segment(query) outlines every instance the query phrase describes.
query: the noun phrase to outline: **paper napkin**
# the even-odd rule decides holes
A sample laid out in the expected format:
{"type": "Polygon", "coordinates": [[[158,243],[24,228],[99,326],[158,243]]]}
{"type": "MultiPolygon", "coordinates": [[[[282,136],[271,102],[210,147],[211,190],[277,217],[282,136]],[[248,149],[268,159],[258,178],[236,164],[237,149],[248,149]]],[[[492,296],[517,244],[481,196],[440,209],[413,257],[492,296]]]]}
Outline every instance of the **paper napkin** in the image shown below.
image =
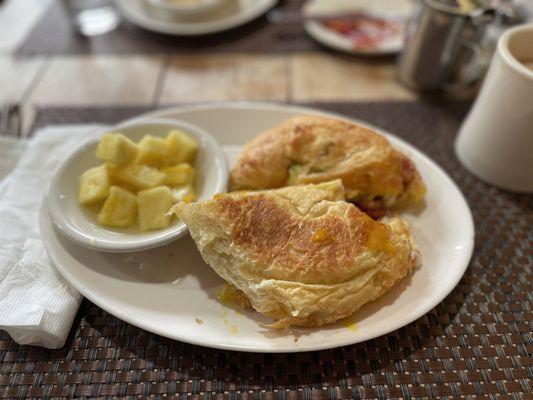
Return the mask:
{"type": "Polygon", "coordinates": [[[54,268],[45,250],[39,229],[39,214],[45,192],[52,175],[61,162],[79,142],[82,138],[99,128],[95,125],[49,127],[41,130],[30,140],[24,141],[0,137],[0,328],[6,331],[18,344],[28,344],[53,348],[58,348],[64,345],[82,297],[79,293],[69,286],[54,268]]]}

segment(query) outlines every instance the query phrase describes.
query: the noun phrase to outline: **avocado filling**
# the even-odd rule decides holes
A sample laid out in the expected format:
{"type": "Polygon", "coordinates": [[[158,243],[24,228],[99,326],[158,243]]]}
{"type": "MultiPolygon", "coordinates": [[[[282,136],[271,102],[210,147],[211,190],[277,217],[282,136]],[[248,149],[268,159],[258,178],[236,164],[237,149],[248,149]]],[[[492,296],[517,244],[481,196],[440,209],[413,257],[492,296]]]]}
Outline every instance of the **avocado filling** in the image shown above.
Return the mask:
{"type": "Polygon", "coordinates": [[[302,173],[302,169],[303,169],[302,165],[297,163],[294,163],[289,166],[288,171],[287,184],[290,185],[294,185],[298,183],[298,176],[302,173]]]}

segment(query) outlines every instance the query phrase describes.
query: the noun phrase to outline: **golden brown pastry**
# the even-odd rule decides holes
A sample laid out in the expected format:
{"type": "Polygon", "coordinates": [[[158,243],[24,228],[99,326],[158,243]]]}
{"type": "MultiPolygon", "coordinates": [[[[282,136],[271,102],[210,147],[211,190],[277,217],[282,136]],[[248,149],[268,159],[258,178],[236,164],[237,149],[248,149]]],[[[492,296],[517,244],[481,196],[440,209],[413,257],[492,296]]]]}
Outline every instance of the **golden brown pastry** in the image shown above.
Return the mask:
{"type": "Polygon", "coordinates": [[[263,191],[222,194],[202,203],[178,204],[175,208],[176,215],[188,225],[191,235],[204,259],[221,277],[244,293],[255,310],[277,320],[272,327],[302,326],[306,327],[321,326],[350,315],[366,303],[372,301],[386,292],[417,265],[419,258],[406,223],[398,217],[375,221],[352,204],[344,201],[344,188],[340,180],[315,185],[311,184],[263,191]]]}
{"type": "Polygon", "coordinates": [[[317,116],[303,116],[291,119],[263,133],[250,142],[246,144],[230,174],[230,190],[252,190],[276,188],[297,184],[324,182],[340,178],[345,186],[347,198],[372,215],[379,216],[384,208],[404,207],[420,202],[425,194],[426,189],[417,170],[408,157],[393,148],[386,138],[372,130],[347,121],[317,116]]]}

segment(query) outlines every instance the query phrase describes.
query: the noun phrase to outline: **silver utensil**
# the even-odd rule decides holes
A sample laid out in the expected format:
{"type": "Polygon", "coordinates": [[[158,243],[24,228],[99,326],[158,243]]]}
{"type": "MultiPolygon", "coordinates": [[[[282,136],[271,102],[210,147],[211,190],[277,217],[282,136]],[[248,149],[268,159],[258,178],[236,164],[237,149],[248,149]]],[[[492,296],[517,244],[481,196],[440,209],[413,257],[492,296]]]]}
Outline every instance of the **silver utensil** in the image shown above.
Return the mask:
{"type": "Polygon", "coordinates": [[[0,110],[0,136],[15,136],[20,138],[22,133],[22,110],[18,104],[7,104],[2,106],[0,110]]]}

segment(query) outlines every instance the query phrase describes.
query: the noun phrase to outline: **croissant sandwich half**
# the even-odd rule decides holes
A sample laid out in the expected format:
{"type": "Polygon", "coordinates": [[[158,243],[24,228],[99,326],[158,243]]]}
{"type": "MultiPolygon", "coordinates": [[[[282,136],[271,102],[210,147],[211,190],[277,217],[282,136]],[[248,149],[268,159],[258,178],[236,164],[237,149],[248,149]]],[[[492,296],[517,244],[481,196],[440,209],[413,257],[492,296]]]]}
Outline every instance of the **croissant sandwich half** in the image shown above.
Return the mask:
{"type": "Polygon", "coordinates": [[[255,310],[276,320],[272,327],[279,328],[294,326],[313,327],[331,323],[352,314],[363,305],[384,294],[419,264],[419,257],[407,224],[399,216],[375,221],[352,204],[345,201],[345,189],[340,179],[329,182],[288,187],[280,189],[250,192],[239,192],[217,195],[212,199],[199,203],[181,203],[175,206],[175,213],[188,225],[190,232],[203,258],[221,277],[244,293],[255,310]]]}
{"type": "Polygon", "coordinates": [[[370,129],[347,121],[319,116],[304,116],[291,119],[259,135],[245,146],[230,174],[230,190],[254,190],[278,188],[290,185],[324,182],[341,178],[346,189],[347,200],[353,202],[365,211],[376,218],[382,216],[387,209],[406,207],[420,202],[425,194],[426,188],[415,166],[407,156],[393,148],[385,137],[370,129]]]}

